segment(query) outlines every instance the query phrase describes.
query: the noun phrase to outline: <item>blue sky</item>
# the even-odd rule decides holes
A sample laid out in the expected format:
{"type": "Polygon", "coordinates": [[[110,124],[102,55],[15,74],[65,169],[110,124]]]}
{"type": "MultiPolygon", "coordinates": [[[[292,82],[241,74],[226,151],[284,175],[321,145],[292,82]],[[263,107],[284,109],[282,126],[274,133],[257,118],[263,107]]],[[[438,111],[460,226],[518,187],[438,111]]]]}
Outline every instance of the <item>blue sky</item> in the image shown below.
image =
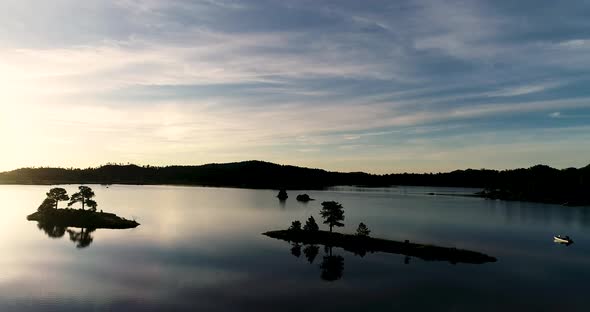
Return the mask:
{"type": "Polygon", "coordinates": [[[157,165],[223,162],[255,159],[342,171],[395,172],[432,172],[466,168],[514,168],[543,163],[560,168],[590,164],[590,3],[583,1],[236,1],[219,0],[183,1],[132,0],[98,1],[57,0],[52,1],[0,0],[0,137],[4,146],[0,171],[26,166],[96,166],[110,161],[157,165]]]}

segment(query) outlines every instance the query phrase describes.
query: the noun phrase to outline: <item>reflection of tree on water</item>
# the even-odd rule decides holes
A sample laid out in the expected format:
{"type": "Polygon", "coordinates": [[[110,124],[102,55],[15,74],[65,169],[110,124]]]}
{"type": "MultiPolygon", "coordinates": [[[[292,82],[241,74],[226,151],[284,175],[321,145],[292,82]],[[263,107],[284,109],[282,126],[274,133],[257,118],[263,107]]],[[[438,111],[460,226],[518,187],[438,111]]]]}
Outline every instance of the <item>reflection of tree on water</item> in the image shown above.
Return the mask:
{"type": "MultiPolygon", "coordinates": [[[[321,275],[321,279],[328,281],[335,281],[341,279],[343,275],[344,265],[344,258],[339,255],[333,255],[331,246],[325,246],[324,250],[326,254],[323,258],[321,265],[320,263],[321,275]]],[[[320,247],[316,245],[306,245],[303,249],[303,254],[311,265],[319,253],[320,247]]],[[[301,256],[302,246],[299,242],[292,243],[291,254],[298,258],[301,256]]]]}
{"type": "Polygon", "coordinates": [[[309,261],[310,265],[314,261],[316,257],[319,252],[319,246],[313,245],[307,245],[303,250],[303,252],[306,258],[309,261]]]}
{"type": "Polygon", "coordinates": [[[286,200],[283,200],[279,199],[279,205],[281,209],[281,210],[285,210],[286,208],[286,200]]]}
{"type": "MultiPolygon", "coordinates": [[[[329,281],[335,281],[340,279],[343,277],[344,265],[344,258],[339,255],[333,255],[332,246],[324,245],[324,250],[325,254],[320,265],[321,272],[320,276],[322,280],[329,281]]],[[[311,265],[319,253],[320,246],[313,244],[307,245],[303,245],[299,242],[292,242],[291,253],[294,257],[300,258],[302,252],[311,265]]],[[[353,253],[358,256],[362,257],[367,254],[365,250],[354,250],[353,253]]],[[[407,265],[410,264],[411,257],[405,255],[403,263],[407,265]]]]}
{"type": "Polygon", "coordinates": [[[320,266],[321,272],[321,278],[326,281],[335,281],[341,279],[343,275],[344,265],[344,258],[339,255],[332,255],[332,248],[330,245],[328,255],[324,256],[322,262],[320,266]]]}
{"type": "Polygon", "coordinates": [[[296,243],[293,243],[291,250],[291,254],[296,257],[299,258],[301,254],[301,245],[299,243],[295,242],[296,243]]]}
{"type": "Polygon", "coordinates": [[[36,226],[45,233],[48,237],[57,239],[62,238],[65,234],[67,232],[71,241],[75,243],[77,248],[84,248],[89,246],[93,241],[92,233],[97,229],[89,228],[80,228],[79,231],[62,226],[56,225],[51,223],[39,222],[36,226]]]}
{"type": "Polygon", "coordinates": [[[84,248],[88,246],[93,242],[93,238],[91,234],[91,233],[95,231],[97,229],[81,228],[79,232],[69,229],[67,231],[70,237],[70,241],[77,243],[76,246],[78,248],[84,248]]]}
{"type": "Polygon", "coordinates": [[[37,225],[38,228],[44,232],[50,237],[53,238],[59,238],[63,237],[66,231],[66,227],[59,226],[52,224],[39,222],[37,225]]]}

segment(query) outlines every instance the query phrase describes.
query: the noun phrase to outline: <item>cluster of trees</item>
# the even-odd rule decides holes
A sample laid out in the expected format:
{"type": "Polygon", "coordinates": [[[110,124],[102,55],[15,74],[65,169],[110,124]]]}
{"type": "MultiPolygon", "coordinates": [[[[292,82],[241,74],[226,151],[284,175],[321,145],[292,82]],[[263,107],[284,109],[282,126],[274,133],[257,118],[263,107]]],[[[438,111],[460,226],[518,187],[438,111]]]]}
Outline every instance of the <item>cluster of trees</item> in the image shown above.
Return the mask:
{"type": "Polygon", "coordinates": [[[50,191],[46,193],[46,197],[38,209],[39,212],[44,212],[49,211],[53,209],[58,209],[59,203],[61,201],[69,201],[67,206],[70,207],[77,203],[81,203],[81,209],[84,210],[87,206],[89,211],[96,211],[97,207],[97,202],[93,199],[95,195],[94,191],[90,187],[84,186],[79,186],[79,191],[75,193],[70,197],[65,189],[61,188],[54,188],[50,189],[50,191]]]}
{"type": "MultiPolygon", "coordinates": [[[[343,221],[345,220],[343,206],[339,203],[335,201],[326,201],[321,203],[322,207],[320,214],[324,220],[323,223],[328,225],[331,233],[333,231],[333,227],[343,227],[344,225],[343,221]]],[[[288,230],[293,231],[300,231],[315,232],[319,231],[319,227],[314,218],[310,216],[303,227],[300,221],[293,221],[288,230]]],[[[365,224],[362,222],[357,226],[356,235],[362,237],[368,237],[371,232],[365,224]]]]}
{"type": "MultiPolygon", "coordinates": [[[[320,265],[321,273],[320,278],[327,281],[335,281],[343,277],[344,263],[344,257],[332,254],[332,246],[325,246],[326,253],[320,265]]],[[[323,219],[323,223],[329,226],[330,232],[332,232],[334,227],[343,227],[345,218],[343,206],[339,203],[335,201],[325,201],[321,203],[322,207],[319,213],[323,219]]],[[[302,227],[300,220],[293,221],[288,230],[293,231],[318,232],[320,228],[313,216],[310,216],[302,227]]],[[[319,251],[319,246],[311,244],[303,248],[303,253],[310,264],[314,261],[319,251]]],[[[368,237],[371,231],[362,221],[357,227],[356,234],[359,237],[368,237]]],[[[302,250],[302,246],[299,242],[294,242],[291,251],[292,255],[299,258],[302,250]]],[[[363,256],[364,252],[359,255],[363,256]]]]}

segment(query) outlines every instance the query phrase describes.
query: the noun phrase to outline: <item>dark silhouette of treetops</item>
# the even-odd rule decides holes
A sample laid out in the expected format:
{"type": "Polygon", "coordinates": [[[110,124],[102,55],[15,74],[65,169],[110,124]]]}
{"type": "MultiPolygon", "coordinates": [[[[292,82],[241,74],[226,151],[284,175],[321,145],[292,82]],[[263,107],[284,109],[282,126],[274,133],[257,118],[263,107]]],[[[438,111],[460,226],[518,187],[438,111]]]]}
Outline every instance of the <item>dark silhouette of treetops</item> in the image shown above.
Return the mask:
{"type": "Polygon", "coordinates": [[[314,216],[310,216],[303,228],[304,231],[316,232],[319,231],[319,227],[314,218],[312,217],[314,216]]]}
{"type": "Polygon", "coordinates": [[[363,222],[361,222],[358,227],[356,231],[356,235],[360,237],[368,237],[371,231],[368,228],[363,222]]]}
{"type": "Polygon", "coordinates": [[[212,164],[197,166],[174,166],[162,167],[110,164],[96,168],[78,169],[48,168],[26,168],[0,173],[0,183],[5,184],[118,184],[165,184],[223,186],[278,189],[282,188],[297,189],[319,189],[339,185],[381,186],[404,185],[465,187],[473,187],[487,190],[477,196],[496,199],[521,200],[573,205],[590,205],[590,165],[580,168],[555,169],[544,165],[538,165],[528,168],[506,170],[470,169],[441,173],[428,173],[420,174],[406,173],[377,175],[358,172],[344,173],[276,164],[260,161],[247,161],[238,163],[212,164]]]}
{"type": "Polygon", "coordinates": [[[46,194],[48,200],[54,201],[55,205],[55,209],[58,209],[58,205],[59,201],[66,201],[70,199],[68,195],[66,190],[62,188],[53,188],[46,194]]]}
{"type": "Polygon", "coordinates": [[[344,211],[342,206],[340,203],[333,201],[326,201],[322,203],[322,208],[319,214],[325,219],[323,223],[329,226],[331,233],[334,226],[341,227],[345,225],[339,221],[344,221],[344,211]]]}
{"type": "Polygon", "coordinates": [[[84,210],[85,206],[88,206],[90,211],[96,211],[97,203],[91,198],[95,198],[95,194],[91,188],[86,186],[79,186],[79,191],[73,194],[68,205],[70,207],[79,201],[82,205],[82,210],[84,210]]]}
{"type": "Polygon", "coordinates": [[[289,228],[290,231],[301,231],[301,222],[299,221],[293,221],[290,227],[289,228]]]}
{"type": "Polygon", "coordinates": [[[56,209],[56,202],[54,199],[50,198],[45,198],[37,210],[39,212],[46,212],[56,209]]]}

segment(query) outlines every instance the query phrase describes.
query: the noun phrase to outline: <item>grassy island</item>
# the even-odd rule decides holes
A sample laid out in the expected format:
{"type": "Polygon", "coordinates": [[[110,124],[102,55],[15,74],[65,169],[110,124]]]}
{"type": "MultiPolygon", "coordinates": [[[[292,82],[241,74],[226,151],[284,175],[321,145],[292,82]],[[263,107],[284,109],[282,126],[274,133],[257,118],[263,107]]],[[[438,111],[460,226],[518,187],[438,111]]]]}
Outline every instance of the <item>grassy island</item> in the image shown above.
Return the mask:
{"type": "Polygon", "coordinates": [[[290,242],[295,242],[305,244],[319,244],[323,245],[343,248],[345,250],[358,254],[364,254],[368,252],[382,252],[400,254],[421,259],[427,261],[447,261],[453,263],[460,263],[481,264],[489,262],[496,262],[497,258],[478,252],[467,250],[414,243],[408,241],[402,242],[348,234],[344,234],[326,231],[281,230],[271,231],[262,234],[269,237],[290,242]]]}
{"type": "Polygon", "coordinates": [[[37,221],[41,223],[45,223],[68,227],[91,228],[96,229],[100,228],[115,229],[124,229],[137,227],[139,223],[133,220],[129,220],[120,217],[112,213],[96,212],[88,210],[66,209],[54,209],[46,211],[40,212],[39,211],[27,216],[27,220],[32,221],[37,221]]]}

